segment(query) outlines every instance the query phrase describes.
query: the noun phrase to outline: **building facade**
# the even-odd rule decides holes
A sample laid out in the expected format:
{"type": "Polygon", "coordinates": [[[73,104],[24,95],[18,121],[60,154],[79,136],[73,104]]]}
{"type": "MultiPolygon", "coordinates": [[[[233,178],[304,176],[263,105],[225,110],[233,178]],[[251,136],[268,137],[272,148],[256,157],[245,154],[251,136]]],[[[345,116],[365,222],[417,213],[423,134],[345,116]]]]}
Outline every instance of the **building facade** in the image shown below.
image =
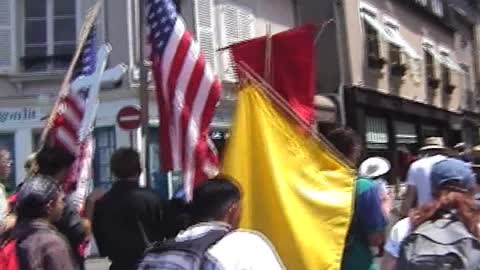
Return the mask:
{"type": "MultiPolygon", "coordinates": [[[[23,165],[29,154],[37,148],[44,122],[55,100],[62,80],[74,51],[76,40],[86,12],[96,2],[92,0],[0,0],[0,147],[9,149],[12,154],[15,168],[9,183],[11,188],[23,180],[25,173],[23,165]]],[[[235,97],[233,84],[234,77],[229,56],[216,51],[235,42],[265,34],[269,24],[273,33],[285,30],[295,26],[295,2],[290,0],[202,0],[186,1],[175,1],[188,27],[197,37],[205,54],[207,61],[223,81],[223,95],[212,125],[211,137],[221,146],[230,123],[235,97]]],[[[99,42],[109,42],[114,47],[108,62],[108,68],[124,62],[129,68],[129,72],[124,76],[121,85],[107,87],[101,91],[99,108],[94,132],[96,144],[94,167],[94,181],[97,186],[108,186],[112,180],[109,165],[110,154],[118,147],[131,145],[130,133],[120,129],[116,123],[116,113],[125,105],[138,105],[138,48],[145,45],[137,38],[138,24],[134,16],[135,0],[105,0],[97,22],[97,34],[99,42]]],[[[153,175],[158,175],[160,170],[158,137],[158,117],[156,103],[152,101],[150,105],[150,122],[151,126],[150,139],[150,165],[153,175]]],[[[139,146],[140,138],[139,130],[133,133],[133,146],[139,146]]],[[[151,100],[155,100],[152,87],[150,88],[151,100]]]]}
{"type": "Polygon", "coordinates": [[[441,135],[450,146],[463,141],[472,146],[479,143],[478,86],[478,6],[472,1],[412,0],[337,0],[332,1],[310,2],[301,8],[301,20],[308,21],[315,19],[319,22],[334,18],[336,24],[326,30],[318,42],[318,83],[321,90],[335,95],[344,109],[346,124],[358,130],[366,142],[367,156],[378,155],[388,158],[394,164],[393,175],[402,177],[406,170],[408,154],[417,152],[425,137],[441,135]],[[318,17],[313,10],[324,10],[318,17]]]}

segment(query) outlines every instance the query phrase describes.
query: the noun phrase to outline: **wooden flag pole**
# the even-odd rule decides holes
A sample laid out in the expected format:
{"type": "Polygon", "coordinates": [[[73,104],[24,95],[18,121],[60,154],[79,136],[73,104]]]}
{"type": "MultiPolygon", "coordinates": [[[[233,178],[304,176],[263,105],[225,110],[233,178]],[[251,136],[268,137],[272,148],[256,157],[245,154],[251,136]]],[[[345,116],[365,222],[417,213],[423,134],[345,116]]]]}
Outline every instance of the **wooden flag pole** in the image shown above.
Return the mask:
{"type": "MultiPolygon", "coordinates": [[[[355,168],[354,164],[350,161],[329,142],[322,134],[318,133],[310,128],[308,124],[294,112],[286,100],[275,91],[271,85],[267,82],[258,74],[250,68],[247,64],[242,61],[238,66],[243,73],[249,81],[260,86],[260,90],[265,94],[277,105],[290,117],[295,121],[307,132],[314,138],[320,142],[324,143],[328,149],[333,153],[335,153],[335,158],[340,162],[351,168],[355,168]]],[[[245,85],[244,83],[240,83],[240,85],[245,85]]]]}
{"type": "Polygon", "coordinates": [[[40,151],[45,145],[47,137],[52,128],[53,128],[55,116],[57,111],[61,110],[60,105],[61,101],[63,97],[67,96],[70,90],[70,81],[74,71],[76,64],[80,58],[82,49],[86,42],[90,31],[94,24],[101,7],[103,0],[98,0],[88,13],[86,17],[80,33],[78,44],[72,60],[68,69],[65,77],[60,88],[59,94],[51,111],[45,127],[42,132],[38,151],[40,151]]]}
{"type": "Polygon", "coordinates": [[[144,23],[146,15],[145,9],[146,5],[145,0],[137,0],[139,18],[138,19],[138,47],[139,57],[137,65],[139,66],[140,72],[140,78],[138,92],[141,111],[141,145],[140,149],[142,164],[143,169],[144,167],[144,178],[147,189],[151,187],[151,183],[150,179],[151,175],[149,158],[150,160],[149,133],[149,102],[148,79],[148,69],[145,63],[144,47],[145,39],[145,24],[144,23]]]}

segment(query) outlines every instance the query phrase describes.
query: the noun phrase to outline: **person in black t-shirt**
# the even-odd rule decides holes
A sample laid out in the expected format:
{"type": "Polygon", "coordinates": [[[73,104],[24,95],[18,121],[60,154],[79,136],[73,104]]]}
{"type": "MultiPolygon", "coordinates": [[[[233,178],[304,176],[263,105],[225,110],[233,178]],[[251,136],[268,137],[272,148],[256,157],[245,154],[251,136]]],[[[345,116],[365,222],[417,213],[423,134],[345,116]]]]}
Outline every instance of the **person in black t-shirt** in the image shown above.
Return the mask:
{"type": "Polygon", "coordinates": [[[166,231],[163,218],[162,202],[158,195],[152,191],[139,187],[139,177],[141,173],[140,161],[138,152],[131,148],[120,148],[111,156],[111,170],[116,180],[111,189],[95,202],[92,226],[95,239],[101,256],[108,257],[112,262],[110,270],[127,270],[134,269],[141,258],[146,247],[153,242],[163,240],[166,231]]]}

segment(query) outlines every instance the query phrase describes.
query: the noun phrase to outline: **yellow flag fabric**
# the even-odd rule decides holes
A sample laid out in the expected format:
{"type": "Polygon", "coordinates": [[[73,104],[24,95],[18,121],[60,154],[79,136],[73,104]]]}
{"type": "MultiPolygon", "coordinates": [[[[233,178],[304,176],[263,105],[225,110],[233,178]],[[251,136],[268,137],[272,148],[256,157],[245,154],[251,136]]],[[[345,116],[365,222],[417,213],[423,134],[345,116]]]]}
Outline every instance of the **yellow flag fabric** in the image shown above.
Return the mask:
{"type": "Polygon", "coordinates": [[[326,146],[302,130],[297,123],[288,117],[256,86],[245,86],[239,93],[237,106],[231,134],[225,151],[222,173],[238,180],[243,192],[243,210],[241,227],[260,231],[271,240],[287,269],[300,270],[327,270],[340,269],[341,259],[352,212],[353,188],[354,172],[334,155],[326,146]]]}

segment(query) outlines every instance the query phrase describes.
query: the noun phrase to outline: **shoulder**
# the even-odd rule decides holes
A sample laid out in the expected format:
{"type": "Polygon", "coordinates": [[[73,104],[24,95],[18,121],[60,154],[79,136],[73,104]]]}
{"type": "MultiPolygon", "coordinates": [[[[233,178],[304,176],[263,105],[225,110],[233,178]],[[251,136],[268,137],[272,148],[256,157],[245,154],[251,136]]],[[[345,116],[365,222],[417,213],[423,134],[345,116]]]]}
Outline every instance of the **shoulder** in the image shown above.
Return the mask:
{"type": "Polygon", "coordinates": [[[377,187],[378,186],[377,183],[370,179],[366,178],[358,178],[355,183],[355,188],[357,193],[362,193],[369,190],[377,187]]]}
{"type": "Polygon", "coordinates": [[[265,235],[257,231],[240,229],[227,234],[224,238],[218,242],[219,245],[224,244],[230,244],[238,248],[242,248],[249,249],[255,247],[258,252],[258,248],[263,249],[267,249],[272,251],[274,250],[273,246],[265,235]]]}
{"type": "Polygon", "coordinates": [[[410,219],[408,218],[404,218],[396,223],[392,228],[385,245],[385,249],[391,256],[395,257],[399,257],[400,249],[401,244],[405,238],[409,235],[411,230],[411,226],[410,219]]]}
{"type": "Polygon", "coordinates": [[[161,201],[159,195],[153,191],[149,189],[145,188],[138,188],[134,190],[133,190],[131,194],[131,195],[135,197],[135,199],[146,201],[150,201],[159,202],[161,201]]]}

